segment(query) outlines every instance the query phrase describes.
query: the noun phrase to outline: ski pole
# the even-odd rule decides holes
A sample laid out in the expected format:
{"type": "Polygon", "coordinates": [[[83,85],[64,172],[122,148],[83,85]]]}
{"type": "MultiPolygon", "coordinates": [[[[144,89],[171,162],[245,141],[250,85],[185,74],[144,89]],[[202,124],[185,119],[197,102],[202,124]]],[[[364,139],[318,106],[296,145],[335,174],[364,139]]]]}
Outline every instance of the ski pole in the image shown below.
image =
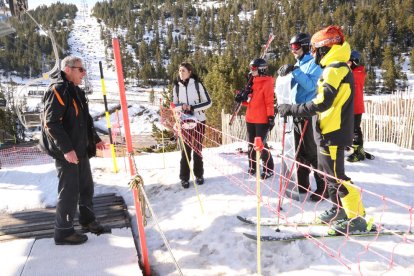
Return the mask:
{"type": "Polygon", "coordinates": [[[108,107],[106,93],[106,88],[104,80],[103,70],[102,63],[103,62],[99,61],[99,65],[101,81],[102,90],[104,102],[105,111],[105,115],[107,124],[108,132],[110,143],[110,149],[113,162],[114,170],[115,173],[118,173],[118,168],[116,159],[116,155],[114,147],[114,143],[112,135],[111,125],[109,111],[108,112],[108,107]]]}
{"type": "Polygon", "coordinates": [[[254,142],[254,148],[256,152],[256,186],[257,208],[257,221],[258,219],[257,228],[257,269],[258,275],[261,275],[261,242],[260,235],[261,237],[260,229],[261,231],[260,216],[260,211],[261,195],[260,184],[261,186],[260,175],[260,153],[264,148],[264,146],[261,137],[255,137],[254,142]]]}

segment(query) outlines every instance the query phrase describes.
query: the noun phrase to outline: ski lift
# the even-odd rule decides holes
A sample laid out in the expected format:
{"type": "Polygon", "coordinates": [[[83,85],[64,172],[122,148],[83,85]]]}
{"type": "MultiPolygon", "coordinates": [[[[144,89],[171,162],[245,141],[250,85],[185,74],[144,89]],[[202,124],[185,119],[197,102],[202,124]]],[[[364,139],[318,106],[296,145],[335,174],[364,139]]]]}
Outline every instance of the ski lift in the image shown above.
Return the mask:
{"type": "MultiPolygon", "coordinates": [[[[28,0],[8,0],[9,7],[11,12],[12,16],[16,17],[20,20],[22,15],[26,14],[36,24],[38,28],[46,34],[51,40],[54,53],[55,57],[55,64],[53,68],[47,72],[43,73],[41,78],[33,79],[26,84],[17,94],[17,98],[23,99],[25,95],[24,95],[28,88],[34,84],[41,82],[48,79],[50,75],[60,69],[60,62],[57,48],[57,44],[53,35],[51,31],[44,29],[31,15],[27,10],[28,6],[28,0]]],[[[16,107],[15,109],[18,117],[23,126],[27,128],[25,116],[21,111],[21,107],[16,107]]]]}
{"type": "Polygon", "coordinates": [[[15,29],[8,24],[7,21],[7,17],[5,11],[5,4],[3,0],[0,0],[0,8],[2,9],[3,13],[0,14],[0,37],[2,37],[10,34],[15,32],[15,29]]]}
{"type": "Polygon", "coordinates": [[[28,1],[26,0],[8,0],[9,7],[11,12],[12,16],[17,17],[20,21],[22,15],[27,11],[28,5],[28,1]]]}

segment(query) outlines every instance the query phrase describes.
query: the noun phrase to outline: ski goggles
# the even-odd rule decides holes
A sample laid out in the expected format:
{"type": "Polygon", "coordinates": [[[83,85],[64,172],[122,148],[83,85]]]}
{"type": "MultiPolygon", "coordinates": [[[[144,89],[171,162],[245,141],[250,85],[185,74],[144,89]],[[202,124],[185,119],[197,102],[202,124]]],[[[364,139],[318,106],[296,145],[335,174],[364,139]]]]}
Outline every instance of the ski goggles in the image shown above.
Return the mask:
{"type": "Polygon", "coordinates": [[[300,49],[302,47],[300,43],[293,43],[291,44],[290,45],[290,49],[296,51],[300,49]]]}

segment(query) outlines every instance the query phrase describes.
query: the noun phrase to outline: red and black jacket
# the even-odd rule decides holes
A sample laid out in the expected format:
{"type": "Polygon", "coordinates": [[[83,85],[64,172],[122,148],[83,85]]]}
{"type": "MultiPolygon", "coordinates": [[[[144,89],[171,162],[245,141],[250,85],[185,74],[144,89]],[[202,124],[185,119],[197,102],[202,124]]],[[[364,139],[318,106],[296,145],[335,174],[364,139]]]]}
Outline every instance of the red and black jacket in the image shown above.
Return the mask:
{"type": "Polygon", "coordinates": [[[270,76],[256,76],[253,80],[252,93],[250,102],[243,102],[243,105],[248,107],[247,108],[245,119],[247,123],[268,124],[268,116],[274,116],[274,78],[270,76]]]}

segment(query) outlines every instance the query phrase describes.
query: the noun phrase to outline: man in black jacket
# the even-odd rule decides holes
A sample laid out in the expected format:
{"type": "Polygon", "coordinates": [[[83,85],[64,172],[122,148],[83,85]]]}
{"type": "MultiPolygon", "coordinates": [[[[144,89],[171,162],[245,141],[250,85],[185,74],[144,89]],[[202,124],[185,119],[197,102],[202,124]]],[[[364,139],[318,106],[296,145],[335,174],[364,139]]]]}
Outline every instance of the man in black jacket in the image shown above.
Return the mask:
{"type": "Polygon", "coordinates": [[[54,238],[57,245],[68,244],[81,244],[87,241],[87,236],[74,230],[73,221],[79,201],[79,222],[84,230],[97,234],[101,234],[107,230],[96,221],[92,202],[94,190],[89,158],[96,155],[96,149],[105,149],[105,144],[98,136],[93,126],[93,120],[89,113],[85,92],[78,87],[86,73],[81,58],[69,56],[62,60],[62,70],[53,75],[51,83],[43,98],[44,110],[42,125],[42,137],[40,144],[43,150],[55,159],[55,163],[59,179],[54,238]]]}

